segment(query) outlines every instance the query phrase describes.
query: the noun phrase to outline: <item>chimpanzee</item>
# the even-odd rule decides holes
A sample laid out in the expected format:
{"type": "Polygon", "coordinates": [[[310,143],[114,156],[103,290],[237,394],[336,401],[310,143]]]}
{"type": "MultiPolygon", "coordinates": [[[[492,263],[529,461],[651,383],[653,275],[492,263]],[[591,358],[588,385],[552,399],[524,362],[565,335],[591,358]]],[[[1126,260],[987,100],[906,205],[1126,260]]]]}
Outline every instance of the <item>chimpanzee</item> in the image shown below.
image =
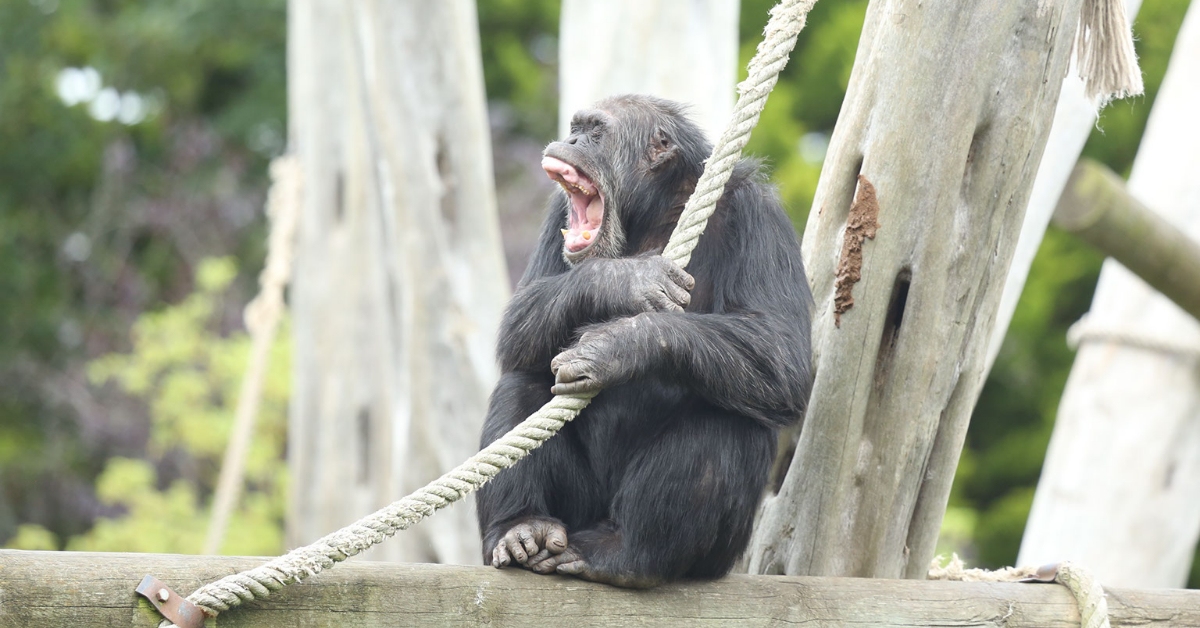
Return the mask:
{"type": "Polygon", "coordinates": [[[579,416],[518,465],[501,473],[477,495],[485,561],[500,569],[515,564],[543,574],[559,573],[624,587],[647,588],[678,578],[717,578],[727,573],[747,546],[757,503],[766,484],[779,429],[801,421],[812,383],[809,336],[812,301],[795,232],[759,165],[748,158],[739,162],[686,271],[660,255],[712,148],[678,103],[646,96],[628,95],[608,99],[574,116],[569,137],[546,147],[542,167],[563,189],[554,195],[532,259],[504,315],[497,345],[502,376],[491,398],[481,440],[486,447],[558,394],[604,389],[579,416]]]}

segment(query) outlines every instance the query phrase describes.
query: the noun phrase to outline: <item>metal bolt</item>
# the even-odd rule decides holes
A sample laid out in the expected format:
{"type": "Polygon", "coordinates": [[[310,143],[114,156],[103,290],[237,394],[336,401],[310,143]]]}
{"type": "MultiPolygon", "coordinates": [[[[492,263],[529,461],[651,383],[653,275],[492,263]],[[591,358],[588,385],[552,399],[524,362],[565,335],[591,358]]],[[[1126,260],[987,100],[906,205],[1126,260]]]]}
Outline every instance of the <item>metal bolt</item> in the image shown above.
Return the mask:
{"type": "Polygon", "coordinates": [[[157,596],[161,602],[166,602],[170,597],[170,592],[166,589],[159,589],[157,596]]]}

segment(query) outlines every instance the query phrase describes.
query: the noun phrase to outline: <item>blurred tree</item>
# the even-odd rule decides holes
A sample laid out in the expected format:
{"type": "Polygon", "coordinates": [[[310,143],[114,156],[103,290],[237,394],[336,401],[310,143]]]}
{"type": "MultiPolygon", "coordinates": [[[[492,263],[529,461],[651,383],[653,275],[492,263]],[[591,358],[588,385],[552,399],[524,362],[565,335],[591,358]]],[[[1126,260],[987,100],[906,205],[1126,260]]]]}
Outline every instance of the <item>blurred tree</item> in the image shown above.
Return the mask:
{"type": "MultiPolygon", "coordinates": [[[[231,259],[202,261],[197,270],[198,291],[174,306],[141,316],[134,326],[132,352],[108,354],[91,362],[87,374],[97,386],[110,382],[130,394],[148,401],[153,415],[148,459],[111,457],[97,480],[97,496],[115,515],[98,519],[94,527],[64,543],[68,550],[198,553],[206,533],[208,505],[232,423],[238,393],[251,344],[244,331],[220,337],[211,330],[237,270],[231,259]],[[157,469],[172,469],[177,478],[170,482],[157,469]]],[[[247,466],[247,491],[222,550],[227,554],[276,554],[281,550],[285,488],[284,446],[289,387],[289,344],[279,339],[272,354],[256,431],[247,466]]],[[[29,549],[57,546],[57,536],[40,526],[25,524],[8,546],[29,549]]]]}
{"type": "MultiPolygon", "coordinates": [[[[45,524],[62,538],[83,531],[95,515],[112,511],[92,495],[92,481],[110,454],[141,456],[148,426],[145,410],[120,392],[88,386],[83,366],[87,359],[126,345],[125,330],[144,309],[184,297],[191,289],[191,270],[207,255],[233,253],[244,259],[261,260],[261,208],[267,159],[282,150],[284,119],[284,0],[244,3],[235,0],[191,1],[11,0],[0,6],[0,253],[0,425],[0,540],[13,535],[17,521],[45,524]]],[[[248,273],[219,317],[222,330],[238,324],[240,305],[250,285],[248,273]]]]}
{"type": "MultiPolygon", "coordinates": [[[[289,500],[287,535],[290,546],[308,543],[382,507],[432,481],[476,452],[488,395],[499,374],[494,352],[496,330],[509,295],[497,219],[475,0],[371,2],[357,0],[294,0],[290,1],[289,134],[305,186],[298,217],[291,299],[295,335],[294,390],[289,421],[289,461],[294,487],[289,500]]],[[[471,502],[438,514],[437,524],[416,528],[368,554],[375,560],[477,564],[480,538],[471,502]]]]}

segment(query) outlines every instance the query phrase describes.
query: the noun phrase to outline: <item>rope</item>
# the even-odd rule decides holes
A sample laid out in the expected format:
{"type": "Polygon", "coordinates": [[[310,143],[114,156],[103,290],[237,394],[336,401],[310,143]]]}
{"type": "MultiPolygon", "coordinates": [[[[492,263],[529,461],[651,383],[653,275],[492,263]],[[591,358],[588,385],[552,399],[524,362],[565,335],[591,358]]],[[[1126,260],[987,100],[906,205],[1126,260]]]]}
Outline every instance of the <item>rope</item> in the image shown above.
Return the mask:
{"type": "MultiPolygon", "coordinates": [[[[319,573],[405,529],[481,487],[503,469],[510,468],[575,418],[589,404],[593,394],[557,396],[510,432],[446,474],[417,491],[305,547],[298,548],[255,569],[232,575],[199,588],[186,598],[212,617],[241,603],[269,596],[270,592],[319,573]]],[[[718,141],[664,251],[664,256],[685,268],[712,213],[762,111],[767,97],[786,63],[815,0],[783,0],[771,10],[763,39],[750,63],[747,79],[738,85],[739,94],[730,125],[718,141]]]]}
{"type": "Polygon", "coordinates": [[[1086,570],[1070,562],[1038,568],[1024,567],[1008,567],[994,571],[976,568],[968,569],[955,553],[945,567],[940,565],[941,557],[934,558],[926,578],[933,580],[973,582],[1053,582],[1065,586],[1075,599],[1081,620],[1081,628],[1110,628],[1105,592],[1097,580],[1086,570]]]}
{"type": "Polygon", "coordinates": [[[1196,358],[1200,358],[1200,343],[1174,340],[1155,336],[1141,331],[1125,330],[1115,326],[1101,326],[1092,322],[1091,315],[1086,314],[1068,329],[1066,339],[1068,346],[1072,349],[1078,349],[1083,342],[1094,341],[1113,343],[1169,355],[1196,358]]]}
{"type": "Polygon", "coordinates": [[[1125,0],[1083,0],[1074,49],[1078,74],[1084,82],[1087,95],[1101,108],[1112,100],[1142,94],[1145,88],[1137,60],[1130,20],[1127,15],[1125,0]]]}
{"type": "Polygon", "coordinates": [[[293,243],[301,193],[299,162],[295,157],[285,156],[273,160],[270,167],[272,183],[267,202],[267,212],[271,223],[266,264],[260,275],[260,293],[244,310],[244,320],[252,338],[251,356],[239,395],[232,434],[223,461],[214,498],[214,504],[203,552],[207,554],[216,554],[224,537],[228,522],[237,504],[244,480],[245,464],[252,436],[271,350],[284,309],[284,290],[290,279],[293,243]]]}
{"type": "Polygon", "coordinates": [[[725,187],[773,88],[793,49],[798,35],[805,25],[807,15],[817,0],[783,0],[769,11],[771,16],[765,28],[764,37],[749,65],[747,78],[738,85],[739,96],[733,112],[731,121],[715,146],[693,193],[687,202],[663,255],[685,268],[708,220],[714,212],[725,187]]]}

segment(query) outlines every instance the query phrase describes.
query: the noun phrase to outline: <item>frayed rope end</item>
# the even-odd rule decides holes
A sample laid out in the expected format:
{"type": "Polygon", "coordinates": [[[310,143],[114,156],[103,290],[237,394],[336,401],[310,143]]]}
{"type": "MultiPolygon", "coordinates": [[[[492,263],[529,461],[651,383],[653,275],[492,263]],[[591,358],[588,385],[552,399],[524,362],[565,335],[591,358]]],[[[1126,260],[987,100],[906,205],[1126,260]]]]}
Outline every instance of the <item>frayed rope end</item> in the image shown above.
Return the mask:
{"type": "Polygon", "coordinates": [[[1127,16],[1125,0],[1083,0],[1075,46],[1075,52],[1079,76],[1084,82],[1087,95],[1102,107],[1112,100],[1143,94],[1144,86],[1134,47],[1130,20],[1127,16]]]}

